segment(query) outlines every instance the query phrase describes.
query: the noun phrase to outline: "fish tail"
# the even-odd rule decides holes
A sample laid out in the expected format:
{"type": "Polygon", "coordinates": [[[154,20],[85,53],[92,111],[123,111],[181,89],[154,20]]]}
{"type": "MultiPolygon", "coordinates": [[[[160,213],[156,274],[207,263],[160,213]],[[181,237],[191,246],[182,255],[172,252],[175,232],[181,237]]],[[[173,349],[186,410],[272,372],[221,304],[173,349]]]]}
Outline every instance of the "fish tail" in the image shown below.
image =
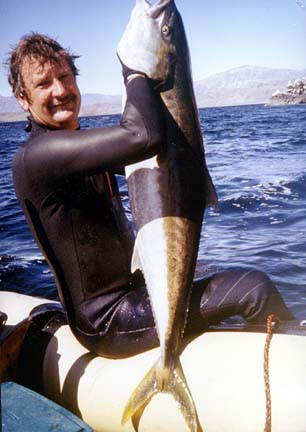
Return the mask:
{"type": "Polygon", "coordinates": [[[175,368],[171,370],[170,376],[164,391],[170,393],[174,398],[178,404],[181,412],[185,420],[187,425],[190,432],[203,432],[202,428],[199,421],[197,411],[182,368],[180,361],[178,360],[175,368]]]}
{"type": "Polygon", "coordinates": [[[138,426],[142,415],[145,408],[148,404],[152,398],[155,393],[158,392],[157,387],[157,370],[158,366],[157,362],[149,371],[135,389],[131,395],[125,407],[122,417],[121,421],[122,427],[131,417],[135,431],[138,431],[138,426]]]}
{"type": "Polygon", "coordinates": [[[159,392],[163,392],[170,393],[174,398],[178,404],[190,432],[203,432],[198,417],[194,402],[186,381],[179,359],[174,369],[163,369],[158,362],[153,366],[133,392],[128,401],[124,410],[122,418],[122,426],[131,418],[135,431],[138,431],[139,423],[144,410],[154,395],[159,392]]]}

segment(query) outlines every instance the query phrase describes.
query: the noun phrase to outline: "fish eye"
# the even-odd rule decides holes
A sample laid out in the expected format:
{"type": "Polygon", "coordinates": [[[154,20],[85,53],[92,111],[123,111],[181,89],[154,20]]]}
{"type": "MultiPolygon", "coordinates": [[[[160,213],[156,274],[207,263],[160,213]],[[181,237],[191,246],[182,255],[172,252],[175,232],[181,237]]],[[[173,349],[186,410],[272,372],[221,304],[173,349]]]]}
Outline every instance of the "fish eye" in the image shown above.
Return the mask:
{"type": "Polygon", "coordinates": [[[169,26],[165,24],[165,25],[162,26],[161,31],[164,36],[168,36],[170,33],[170,28],[169,26]]]}

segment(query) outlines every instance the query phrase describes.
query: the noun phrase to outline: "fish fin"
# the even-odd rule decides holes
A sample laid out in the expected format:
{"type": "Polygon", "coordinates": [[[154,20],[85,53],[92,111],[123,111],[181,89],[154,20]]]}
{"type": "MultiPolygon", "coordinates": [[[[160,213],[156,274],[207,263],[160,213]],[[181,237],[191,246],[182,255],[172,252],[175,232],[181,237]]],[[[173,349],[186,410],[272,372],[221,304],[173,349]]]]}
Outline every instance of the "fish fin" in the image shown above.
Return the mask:
{"type": "Polygon", "coordinates": [[[190,432],[203,432],[202,428],[199,421],[197,411],[190,391],[188,387],[187,382],[179,359],[175,368],[170,371],[170,376],[165,386],[164,391],[171,394],[174,398],[178,404],[181,412],[185,420],[187,425],[190,432]]]}
{"type": "Polygon", "coordinates": [[[212,206],[214,207],[215,211],[219,211],[219,206],[217,193],[211,177],[209,172],[207,166],[205,166],[205,172],[206,170],[205,176],[205,180],[206,198],[206,202],[205,207],[212,206]]]}
{"type": "Polygon", "coordinates": [[[123,426],[131,417],[134,428],[138,432],[138,426],[142,415],[145,408],[150,401],[153,396],[157,391],[156,386],[156,363],[149,371],[145,376],[140,383],[133,392],[130,397],[126,405],[122,416],[121,423],[123,426]]]}
{"type": "Polygon", "coordinates": [[[138,429],[141,418],[144,411],[146,407],[149,403],[151,399],[150,397],[148,400],[144,402],[144,403],[135,413],[132,417],[132,423],[135,431],[138,432],[138,429]]]}
{"type": "Polygon", "coordinates": [[[132,257],[131,266],[131,272],[134,273],[137,269],[142,270],[142,268],[139,254],[137,245],[138,243],[137,239],[139,238],[137,236],[136,238],[132,257]]]}
{"type": "Polygon", "coordinates": [[[187,384],[180,362],[178,361],[175,368],[166,371],[160,367],[159,360],[150,370],[133,392],[128,401],[124,410],[121,422],[123,426],[131,417],[135,431],[137,432],[141,417],[146,407],[149,403],[154,395],[159,392],[165,392],[171,394],[178,404],[190,432],[203,432],[198,417],[194,402],[187,384]]]}

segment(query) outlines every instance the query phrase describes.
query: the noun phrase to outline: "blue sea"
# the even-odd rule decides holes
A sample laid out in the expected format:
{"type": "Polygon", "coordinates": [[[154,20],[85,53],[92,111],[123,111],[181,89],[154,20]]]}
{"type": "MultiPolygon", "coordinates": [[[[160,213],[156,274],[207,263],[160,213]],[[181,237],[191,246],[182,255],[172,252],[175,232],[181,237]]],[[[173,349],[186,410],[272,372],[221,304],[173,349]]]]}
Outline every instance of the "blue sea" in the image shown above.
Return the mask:
{"type": "MultiPolygon", "coordinates": [[[[200,109],[200,119],[205,145],[206,159],[218,193],[220,206],[219,210],[207,209],[202,231],[196,275],[200,276],[212,271],[233,267],[252,267],[265,271],[274,281],[289,307],[298,319],[306,319],[306,116],[306,106],[267,107],[262,105],[200,109]]],[[[0,123],[0,289],[14,291],[56,299],[57,294],[53,276],[33,240],[15,196],[11,172],[11,161],[18,147],[28,137],[24,130],[25,122],[0,123]]],[[[118,123],[119,115],[81,118],[82,129],[118,123]]],[[[126,185],[123,177],[118,177],[120,189],[126,210],[130,215],[126,185]]]]}

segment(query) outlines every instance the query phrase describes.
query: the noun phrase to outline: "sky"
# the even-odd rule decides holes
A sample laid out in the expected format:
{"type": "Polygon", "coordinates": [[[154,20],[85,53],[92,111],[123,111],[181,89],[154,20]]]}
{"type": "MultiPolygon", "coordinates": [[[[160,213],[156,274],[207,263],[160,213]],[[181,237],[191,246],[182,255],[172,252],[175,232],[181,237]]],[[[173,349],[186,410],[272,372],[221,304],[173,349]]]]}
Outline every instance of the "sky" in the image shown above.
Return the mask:
{"type": "MultiPolygon", "coordinates": [[[[218,72],[245,65],[255,65],[275,68],[306,69],[306,0],[176,0],[176,4],[183,18],[190,49],[194,81],[198,80],[218,72]]],[[[81,73],[77,80],[82,93],[120,94],[122,89],[121,69],[116,56],[116,47],[130,16],[135,0],[0,0],[0,96],[11,96],[11,91],[6,78],[7,71],[3,64],[10,49],[16,45],[21,36],[31,31],[43,33],[57,39],[60,44],[82,57],[76,61],[81,73]]]]}

